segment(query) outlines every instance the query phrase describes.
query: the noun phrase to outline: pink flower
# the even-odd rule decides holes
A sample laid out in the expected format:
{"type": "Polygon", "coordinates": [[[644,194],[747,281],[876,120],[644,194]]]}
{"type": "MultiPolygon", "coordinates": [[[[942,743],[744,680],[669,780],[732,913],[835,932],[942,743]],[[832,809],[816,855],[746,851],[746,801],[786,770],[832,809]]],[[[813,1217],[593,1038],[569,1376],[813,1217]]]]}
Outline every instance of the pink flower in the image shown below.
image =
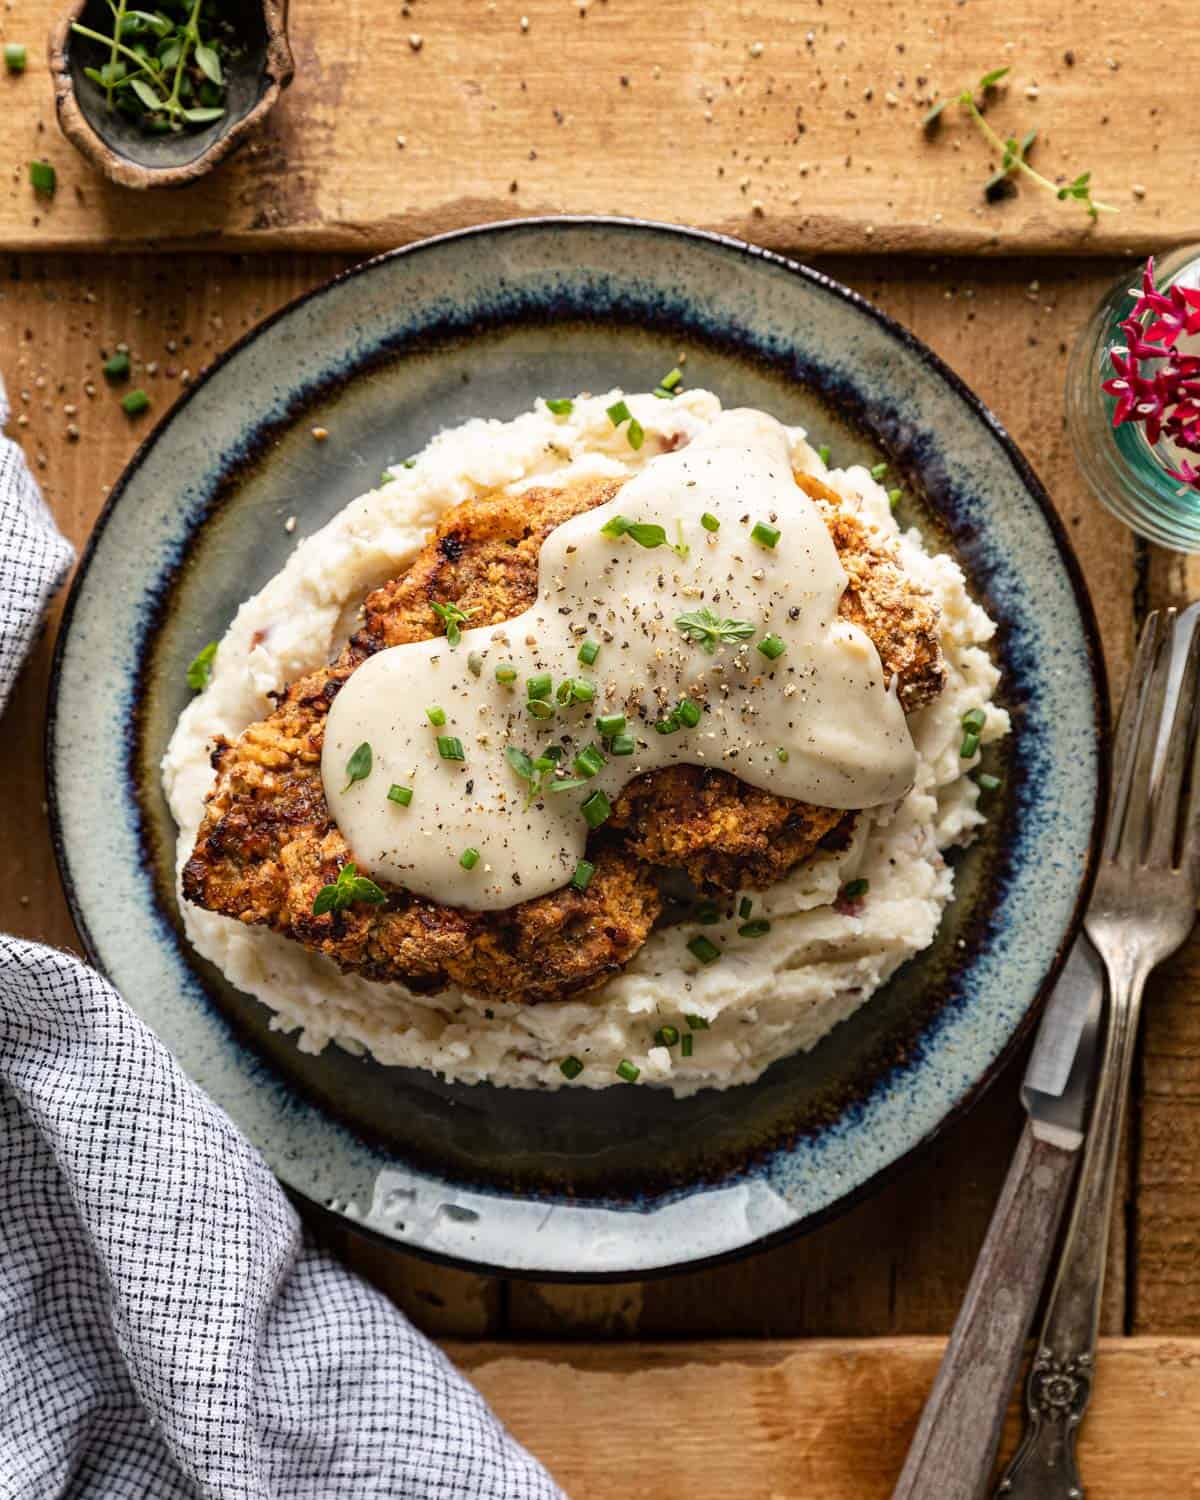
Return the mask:
{"type": "Polygon", "coordinates": [[[1185,486],[1200,490],[1200,465],[1194,465],[1186,460],[1181,460],[1178,469],[1167,469],[1167,475],[1178,480],[1185,486]]]}
{"type": "Polygon", "coordinates": [[[1117,375],[1102,383],[1101,390],[1115,398],[1117,404],[1113,416],[1114,427],[1130,420],[1134,420],[1139,388],[1143,383],[1139,375],[1136,359],[1131,355],[1122,356],[1115,348],[1110,353],[1110,362],[1117,375]]]}
{"type": "Polygon", "coordinates": [[[1180,288],[1180,292],[1186,306],[1189,310],[1186,317],[1185,332],[1189,334],[1200,334],[1200,289],[1180,288]]]}

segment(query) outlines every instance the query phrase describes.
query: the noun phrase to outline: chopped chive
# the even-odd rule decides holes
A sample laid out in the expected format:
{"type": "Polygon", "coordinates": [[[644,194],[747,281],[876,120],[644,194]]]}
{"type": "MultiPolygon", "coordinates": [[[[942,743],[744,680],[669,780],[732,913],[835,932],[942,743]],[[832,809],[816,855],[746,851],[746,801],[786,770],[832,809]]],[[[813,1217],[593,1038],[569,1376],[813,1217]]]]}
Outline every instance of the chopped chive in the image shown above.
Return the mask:
{"type": "Polygon", "coordinates": [[[669,1025],[664,1025],[654,1034],[654,1040],[656,1045],[669,1048],[679,1044],[680,1034],[676,1027],[669,1025]]]}
{"type": "Polygon", "coordinates": [[[4,60],[7,71],[13,74],[20,74],[26,70],[27,62],[27,48],[24,44],[9,43],[4,46],[4,60]]]}
{"type": "Polygon", "coordinates": [[[611,814],[611,804],[602,790],[595,790],[582,804],[582,814],[589,828],[594,829],[605,823],[611,814]]]}
{"type": "Polygon", "coordinates": [[[961,724],[964,730],[977,733],[982,730],[986,722],[986,711],[980,707],[975,707],[962,715],[961,724]]]}
{"type": "Polygon", "coordinates": [[[1002,784],[1002,778],[987,772],[979,772],[975,778],[978,785],[982,790],[989,791],[996,791],[1002,784]]]}
{"type": "Polygon", "coordinates": [[[566,415],[572,413],[574,404],[573,400],[568,398],[549,398],[545,403],[549,411],[555,415],[566,415]]]}
{"type": "Polygon", "coordinates": [[[884,478],[888,471],[888,462],[880,462],[871,467],[870,472],[872,478],[878,481],[884,478]]]}
{"type": "Polygon", "coordinates": [[[627,430],[627,437],[630,447],[639,451],[644,442],[644,429],[636,418],[631,418],[627,430]]]}
{"type": "Polygon", "coordinates": [[[828,466],[831,455],[831,450],[830,446],[826,444],[822,444],[817,448],[818,455],[824,465],[828,466]]]}
{"type": "Polygon", "coordinates": [[[498,682],[506,686],[511,684],[516,680],[517,674],[516,668],[512,664],[502,663],[495,668],[495,677],[498,682]]]}
{"type": "Polygon", "coordinates": [[[483,660],[483,656],[478,652],[472,651],[468,653],[467,662],[468,669],[473,675],[477,677],[481,675],[483,660]]]}
{"type": "Polygon", "coordinates": [[[40,161],[32,161],[29,165],[29,174],[30,182],[35,191],[50,195],[54,193],[56,188],[56,172],[54,167],[48,163],[40,161]]]}
{"type": "Polygon", "coordinates": [[[559,1065],[561,1073],[569,1080],[573,1080],[580,1075],[584,1067],[583,1063],[576,1057],[572,1055],[562,1059],[559,1065]]]}
{"type": "Polygon", "coordinates": [[[578,659],[582,664],[590,666],[595,663],[600,651],[600,643],[588,638],[581,643],[578,653],[578,659]]]}
{"type": "Polygon", "coordinates": [[[898,488],[893,488],[888,491],[888,496],[890,507],[893,511],[897,508],[902,498],[902,490],[898,488]]]}
{"type": "Polygon", "coordinates": [[[673,391],[665,388],[660,385],[655,387],[652,393],[657,399],[664,400],[673,400],[676,393],[673,391]]]}
{"type": "Polygon", "coordinates": [[[186,673],[187,685],[197,692],[203,690],[211,679],[214,661],[218,646],[217,641],[210,641],[197,654],[188,666],[186,673]]]}
{"type": "Polygon", "coordinates": [[[707,531],[711,533],[717,532],[720,528],[720,520],[710,512],[703,512],[700,518],[701,526],[707,531]]]}
{"type": "Polygon", "coordinates": [[[372,746],[367,742],[362,742],[353,752],[349,758],[346,767],[347,783],[342,792],[348,791],[353,784],[368,777],[371,773],[373,762],[372,746]]]}
{"type": "Polygon", "coordinates": [[[471,870],[478,864],[480,857],[480,853],[476,848],[467,847],[460,856],[459,863],[464,870],[471,870]]]}
{"type": "Polygon", "coordinates": [[[768,548],[775,548],[781,535],[780,529],[762,521],[755,523],[751,531],[751,539],[768,548]]]}
{"type": "Polygon", "coordinates": [[[653,726],[656,732],[663,735],[673,734],[679,731],[682,726],[677,714],[673,712],[667,716],[656,721],[653,726]]]}
{"type": "Polygon", "coordinates": [[[695,912],[695,920],[704,925],[714,925],[720,921],[720,913],[716,905],[709,903],[705,903],[697,908],[695,912]]]}
{"type": "Polygon", "coordinates": [[[746,897],[742,897],[739,902],[738,911],[739,916],[743,919],[749,918],[751,914],[753,903],[752,898],[746,897]]]}
{"type": "Polygon", "coordinates": [[[775,635],[770,634],[757,644],[758,651],[770,660],[775,660],[785,652],[786,648],[785,643],[775,635]]]}
{"type": "Polygon", "coordinates": [[[538,719],[545,720],[553,717],[555,711],[552,704],[542,699],[529,699],[526,703],[526,710],[532,716],[538,719]]]}
{"type": "Polygon", "coordinates": [[[527,691],[527,698],[542,700],[549,699],[552,686],[552,679],[550,673],[539,673],[527,679],[526,687],[527,691]]]}
{"type": "Polygon", "coordinates": [[[391,482],[395,477],[390,470],[385,469],[381,472],[380,479],[380,485],[385,485],[391,482]]]}
{"type": "Polygon", "coordinates": [[[631,1083],[635,1082],[640,1075],[640,1069],[627,1059],[622,1059],[615,1070],[616,1074],[625,1081],[631,1083]]]}
{"type": "Polygon", "coordinates": [[[612,739],[609,748],[611,755],[615,757],[625,757],[633,755],[636,750],[636,740],[631,736],[624,733],[617,733],[612,739]]]}
{"type": "Polygon", "coordinates": [[[687,945],[688,949],[699,962],[705,965],[711,964],[721,956],[719,948],[709,939],[701,934],[690,940],[687,945]]]}
{"type": "Polygon", "coordinates": [[[858,900],[869,892],[869,880],[862,878],[849,881],[843,888],[841,894],[846,900],[858,900]]]}
{"type": "Polygon", "coordinates": [[[413,799],[413,788],[396,784],[392,784],[389,788],[387,794],[387,799],[392,802],[405,807],[409,806],[413,799]]]}
{"type": "Polygon", "coordinates": [[[595,685],[588,680],[579,678],[569,679],[569,697],[572,702],[592,702],[595,697],[595,685]]]}
{"type": "Polygon", "coordinates": [[[683,377],[680,369],[676,367],[660,380],[659,384],[665,389],[672,392],[680,383],[683,377]]]}
{"type": "Polygon", "coordinates": [[[771,929],[771,923],[765,919],[757,919],[743,924],[738,928],[739,935],[745,938],[758,938],[767,934],[771,929]]]}
{"type": "Polygon", "coordinates": [[[599,716],[595,721],[595,726],[598,733],[603,737],[611,737],[619,734],[626,728],[626,716],[621,714],[599,716]]]}
{"type": "Polygon", "coordinates": [[[691,1057],[693,1054],[693,1036],[689,1033],[685,1033],[681,1039],[681,1057],[691,1057]]]}
{"type": "Polygon", "coordinates": [[[675,712],[685,727],[693,728],[700,722],[701,714],[701,708],[692,700],[685,697],[680,702],[675,712]]]}
{"type": "Polygon", "coordinates": [[[974,731],[969,731],[964,734],[960,748],[960,758],[970,758],[979,750],[980,738],[978,733],[974,731]]]}
{"type": "Polygon", "coordinates": [[[137,388],[125,394],[121,399],[120,404],[124,412],[130,416],[138,415],[148,409],[150,405],[150,398],[144,390],[137,388]]]}
{"type": "Polygon", "coordinates": [[[437,746],[439,754],[443,759],[460,762],[465,762],[466,758],[461,741],[458,737],[438,735],[437,740],[437,746]]]}
{"type": "Polygon", "coordinates": [[[577,864],[575,871],[569,883],[571,887],[582,893],[587,889],[595,872],[595,864],[581,858],[577,864]]]}
{"type": "Polygon", "coordinates": [[[416,467],[417,459],[415,456],[411,456],[402,461],[401,467],[407,470],[410,470],[416,467]]]}
{"type": "Polygon", "coordinates": [[[707,1019],[695,1014],[686,1014],[685,1019],[690,1029],[693,1031],[708,1030],[710,1024],[707,1019]]]}
{"type": "Polygon", "coordinates": [[[790,753],[788,749],[784,747],[777,747],[776,752],[776,756],[778,761],[783,764],[787,764],[790,759],[790,753]]]}
{"type": "Polygon", "coordinates": [[[131,369],[131,363],[129,354],[121,350],[111,355],[102,366],[102,373],[108,381],[114,383],[128,377],[131,369]]]}
{"type": "Polygon", "coordinates": [[[425,711],[430,724],[436,727],[444,726],[446,722],[446,715],[444,709],[438,706],[427,707],[425,711]]]}
{"type": "Polygon", "coordinates": [[[549,745],[544,748],[539,759],[543,759],[547,760],[552,764],[559,761],[563,758],[564,752],[561,746],[557,745],[549,745]]]}
{"type": "Polygon", "coordinates": [[[582,777],[591,777],[599,773],[607,762],[607,758],[601,750],[595,745],[588,745],[576,756],[573,762],[573,767],[578,775],[582,777]]]}
{"type": "Polygon", "coordinates": [[[606,412],[613,426],[617,427],[623,422],[631,419],[631,413],[626,402],[622,399],[606,408],[606,412]]]}

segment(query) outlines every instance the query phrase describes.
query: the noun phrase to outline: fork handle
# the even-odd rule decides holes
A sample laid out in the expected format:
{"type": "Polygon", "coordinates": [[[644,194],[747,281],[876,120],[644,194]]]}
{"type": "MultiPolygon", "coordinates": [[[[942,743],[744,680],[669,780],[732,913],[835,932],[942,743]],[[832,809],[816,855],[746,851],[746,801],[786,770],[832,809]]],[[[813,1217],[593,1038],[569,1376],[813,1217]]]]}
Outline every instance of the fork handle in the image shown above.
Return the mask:
{"type": "Polygon", "coordinates": [[[1023,1348],[1041,1291],[1079,1153],[1040,1140],[1027,1121],[964,1299],[892,1500],[977,1500],[986,1491],[1023,1348]]]}
{"type": "Polygon", "coordinates": [[[995,1494],[1007,1500],[1083,1500],[1084,1492],[1075,1457],[1076,1437],[1093,1390],[1094,1360],[1120,1146],[1147,969],[1132,954],[1108,962],[1110,982],[1109,1019],[1090,1126],[1081,1163],[1079,1183],[1039,1341],[1027,1380],[1024,1437],[995,1494]]]}

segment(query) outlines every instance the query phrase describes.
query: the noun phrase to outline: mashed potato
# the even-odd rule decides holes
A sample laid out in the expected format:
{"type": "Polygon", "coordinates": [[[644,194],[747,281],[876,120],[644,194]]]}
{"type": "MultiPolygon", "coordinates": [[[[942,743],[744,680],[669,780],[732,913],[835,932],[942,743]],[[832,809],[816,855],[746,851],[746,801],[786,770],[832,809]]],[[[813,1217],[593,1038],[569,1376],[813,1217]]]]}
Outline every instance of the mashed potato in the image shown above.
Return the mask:
{"type": "MultiPolygon", "coordinates": [[[[948,682],[940,698],[908,720],[919,758],[915,786],[901,801],[862,813],[849,849],[819,857],[755,898],[754,915],[770,918],[770,933],[756,941],[730,944],[719,963],[701,967],[684,946],[691,929],[655,932],[626,970],[584,997],[532,1006],[488,1003],[454,988],[426,996],[343,973],[330,961],[270,931],[181,903],[187,934],[197,950],[275,1012],[274,1026],[299,1032],[299,1047],[315,1053],[332,1041],[390,1065],[429,1068],[454,1081],[526,1087],[567,1087],[558,1061],[573,1054],[586,1065],[571,1087],[614,1085],[616,1064],[626,1058],[641,1070],[640,1082],[664,1085],[681,1094],[753,1081],[774,1060],[813,1045],[869,998],[905,960],[931,944],[954,884],[942,851],[968,840],[981,821],[971,760],[960,758],[962,716],[973,707],[985,709],[984,744],[1008,732],[1008,716],[990,702],[999,676],[985,648],[994,624],[968,595],[961,570],[948,556],[927,553],[918,531],[900,532],[884,489],[865,468],[828,469],[798,429],[791,429],[794,467],[819,476],[861,517],[898,546],[903,567],[939,601],[948,682]],[[684,1014],[708,1023],[693,1033],[692,1055],[654,1045],[654,1033],[666,1023],[685,1031],[684,1014]],[[870,882],[866,898],[846,902],[838,893],[856,879],[870,882]]],[[[543,404],[510,422],[476,419],[440,435],[390,482],[351,503],[323,529],[300,542],[285,568],[241,608],[218,648],[211,682],[182,714],[162,763],[166,793],[179,829],[178,866],[189,856],[214,777],[208,749],[217,734],[232,738],[272,709],[267,694],[333,658],[352,630],[367,591],[403,571],[445,509],[482,491],[592,473],[619,477],[695,437],[722,409],[715,395],[694,389],[669,402],[645,395],[624,397],[647,435],[636,453],[605,412],[621,393],[578,398],[568,416],[553,416],[543,404]]]]}

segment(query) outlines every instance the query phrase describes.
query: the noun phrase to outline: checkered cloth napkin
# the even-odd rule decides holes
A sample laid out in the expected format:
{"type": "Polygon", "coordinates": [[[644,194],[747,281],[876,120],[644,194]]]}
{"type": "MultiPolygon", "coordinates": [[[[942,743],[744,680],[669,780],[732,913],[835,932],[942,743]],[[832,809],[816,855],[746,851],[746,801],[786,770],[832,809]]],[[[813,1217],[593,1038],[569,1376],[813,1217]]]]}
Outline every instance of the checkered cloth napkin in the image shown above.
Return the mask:
{"type": "MultiPolygon", "coordinates": [[[[508,1436],[480,1396],[389,1302],[306,1240],[295,1213],[260,1156],[180,1069],[107,982],[65,953],[0,936],[0,1500],[199,1500],[393,1497],[397,1500],[563,1500],[545,1471],[508,1436]]],[[[0,708],[71,557],[15,444],[0,436],[0,708]]],[[[0,433],[8,413],[0,384],[0,433]]]]}

